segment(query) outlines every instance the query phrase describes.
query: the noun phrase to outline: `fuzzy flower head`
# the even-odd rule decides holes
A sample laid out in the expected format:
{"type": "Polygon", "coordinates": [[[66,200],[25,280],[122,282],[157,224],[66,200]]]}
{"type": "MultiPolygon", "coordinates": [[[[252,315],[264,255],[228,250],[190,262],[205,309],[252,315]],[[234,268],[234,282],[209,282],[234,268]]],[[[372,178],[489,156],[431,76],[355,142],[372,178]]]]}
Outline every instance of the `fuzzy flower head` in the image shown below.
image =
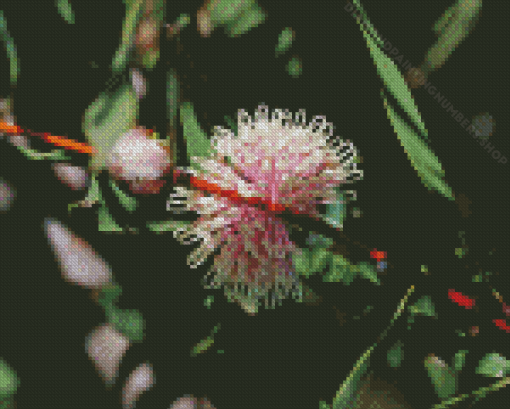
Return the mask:
{"type": "Polygon", "coordinates": [[[208,275],[210,289],[223,287],[230,299],[239,303],[248,313],[256,313],[259,300],[264,299],[266,307],[289,297],[300,299],[302,295],[301,282],[293,270],[292,255],[301,251],[290,239],[289,232],[279,214],[283,208],[295,213],[318,216],[317,204],[335,203],[337,186],[360,179],[362,174],[356,167],[356,151],[352,143],[333,136],[333,125],[320,116],[315,117],[307,125],[305,111],[301,110],[293,116],[288,110],[275,110],[270,114],[267,106],[259,106],[253,118],[243,110],[238,111],[238,135],[227,129],[217,126],[211,141],[214,154],[208,157],[192,157],[201,170],[195,172],[197,178],[218,187],[223,191],[236,192],[234,198],[211,194],[200,190],[177,188],[177,194],[171,196],[169,203],[183,203],[190,210],[202,215],[189,229],[176,232],[176,236],[183,244],[202,239],[203,243],[189,255],[188,262],[192,268],[202,264],[215,250],[221,249],[208,275]],[[176,197],[185,199],[177,202],[176,197]],[[254,204],[263,203],[265,207],[254,204]]]}

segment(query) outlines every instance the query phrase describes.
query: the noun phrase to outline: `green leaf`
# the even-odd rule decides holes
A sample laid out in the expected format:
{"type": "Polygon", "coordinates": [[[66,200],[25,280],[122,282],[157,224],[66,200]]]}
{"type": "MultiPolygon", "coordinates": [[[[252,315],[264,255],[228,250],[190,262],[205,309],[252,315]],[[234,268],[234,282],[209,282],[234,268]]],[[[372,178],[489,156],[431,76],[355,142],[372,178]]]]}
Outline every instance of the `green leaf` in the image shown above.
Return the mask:
{"type": "Polygon", "coordinates": [[[59,13],[64,20],[69,24],[73,24],[75,23],[75,19],[73,11],[70,4],[68,0],[56,0],[56,5],[59,13]]]}
{"type": "Polygon", "coordinates": [[[3,41],[5,43],[5,47],[7,51],[7,56],[9,60],[10,68],[10,83],[13,87],[17,84],[17,80],[20,72],[19,61],[16,47],[12,38],[7,28],[7,23],[2,10],[0,10],[0,37],[3,41]]]}
{"type": "Polygon", "coordinates": [[[329,263],[333,256],[332,252],[327,250],[323,248],[316,248],[311,251],[310,264],[310,271],[313,273],[320,273],[329,263]]]}
{"type": "Polygon", "coordinates": [[[444,361],[434,356],[429,356],[425,361],[424,365],[427,370],[435,389],[436,393],[442,400],[452,396],[456,393],[456,375],[454,371],[452,371],[444,361]]]}
{"type": "Polygon", "coordinates": [[[378,279],[376,267],[367,262],[360,262],[358,265],[359,272],[361,276],[365,278],[370,280],[370,281],[379,285],[381,284],[380,280],[378,279]]]}
{"type": "Polygon", "coordinates": [[[20,383],[16,373],[12,367],[10,367],[4,359],[0,358],[0,401],[2,398],[6,398],[15,393],[20,383]]]}
{"type": "MultiPolygon", "coordinates": [[[[375,31],[370,32],[376,40],[372,39],[370,35],[364,29],[363,23],[359,22],[360,28],[367,43],[371,56],[375,63],[379,77],[383,80],[385,86],[389,91],[397,100],[399,104],[409,116],[414,124],[421,132],[423,136],[428,137],[427,131],[419,113],[410,91],[401,73],[395,64],[383,51],[382,41],[375,31]]],[[[353,4],[362,12],[365,17],[364,22],[371,24],[358,0],[354,0],[353,4]]]]}
{"type": "Polygon", "coordinates": [[[422,180],[422,183],[430,190],[433,188],[449,200],[454,200],[451,188],[446,183],[443,179],[444,177],[444,172],[439,161],[426,144],[399,116],[388,103],[386,97],[383,95],[384,105],[387,108],[388,116],[400,141],[413,166],[422,180]]]}
{"type": "Polygon", "coordinates": [[[131,213],[135,211],[137,207],[138,203],[136,198],[130,196],[121,190],[113,179],[109,179],[109,184],[112,190],[118,198],[121,204],[127,211],[131,213]]]}
{"type": "Polygon", "coordinates": [[[68,205],[68,212],[70,213],[73,208],[78,207],[85,206],[89,207],[101,200],[101,193],[99,185],[98,176],[97,172],[92,172],[91,177],[91,185],[88,190],[87,194],[84,200],[82,200],[76,203],[72,203],[68,205]]]}
{"type": "Polygon", "coordinates": [[[137,310],[125,310],[111,305],[106,311],[108,322],[114,325],[117,330],[129,338],[131,342],[142,342],[144,337],[145,323],[142,314],[137,310]]]}
{"type": "Polygon", "coordinates": [[[114,220],[110,213],[109,214],[108,208],[104,200],[101,200],[101,205],[98,210],[98,223],[99,221],[98,231],[109,232],[122,232],[123,230],[114,220]]]}
{"type": "Polygon", "coordinates": [[[294,57],[289,60],[289,61],[286,66],[286,70],[289,75],[294,78],[298,78],[302,73],[302,61],[300,57],[294,57]]]}
{"type": "Polygon", "coordinates": [[[250,31],[254,27],[261,25],[266,19],[266,15],[262,9],[255,3],[251,8],[245,9],[239,17],[234,23],[227,25],[226,30],[227,34],[231,37],[237,37],[241,35],[250,31]]]}
{"type": "Polygon", "coordinates": [[[399,339],[389,350],[387,354],[387,360],[389,365],[393,368],[401,367],[400,366],[403,359],[404,359],[403,344],[399,339]]]}
{"type": "Polygon", "coordinates": [[[431,300],[431,296],[424,296],[419,299],[412,305],[409,306],[409,310],[410,310],[412,314],[420,314],[426,316],[432,317],[436,316],[434,305],[431,300]]]}
{"type": "Polygon", "coordinates": [[[348,378],[344,381],[342,385],[333,401],[333,409],[349,409],[353,406],[351,404],[355,401],[359,390],[362,384],[361,379],[366,373],[369,366],[369,358],[366,352],[357,362],[355,367],[351,372],[348,378]]]}
{"type": "Polygon", "coordinates": [[[292,254],[292,259],[296,273],[300,275],[305,275],[303,276],[308,277],[312,274],[310,270],[310,250],[306,248],[302,248],[300,252],[296,252],[292,254]]]}
{"type": "Polygon", "coordinates": [[[510,361],[506,359],[503,355],[496,353],[488,353],[480,360],[479,365],[476,369],[475,372],[482,375],[486,377],[502,377],[507,375],[510,371],[510,361]]]}
{"type": "Polygon", "coordinates": [[[90,107],[85,112],[83,124],[83,131],[89,144],[96,148],[98,153],[92,157],[90,165],[91,168],[98,171],[104,169],[106,158],[116,141],[125,133],[130,129],[135,128],[138,115],[138,102],[132,87],[126,84],[122,86],[113,94],[102,93],[90,107]]]}
{"type": "Polygon", "coordinates": [[[127,11],[122,30],[122,39],[121,44],[113,59],[112,66],[112,71],[115,73],[121,73],[127,66],[131,51],[134,47],[136,36],[136,29],[139,21],[144,11],[143,7],[145,0],[135,0],[126,4],[127,11]]]}
{"type": "Polygon", "coordinates": [[[201,341],[194,346],[191,351],[191,356],[195,358],[198,354],[206,352],[214,343],[214,336],[218,331],[220,328],[220,323],[216,326],[215,326],[211,332],[211,335],[201,341]]]}
{"type": "Polygon", "coordinates": [[[295,33],[292,29],[291,27],[286,27],[279,36],[277,45],[275,49],[275,56],[277,57],[283,54],[289,49],[292,44],[292,43],[295,38],[295,33]]]}
{"type": "Polygon", "coordinates": [[[455,372],[457,372],[461,371],[465,363],[465,358],[466,354],[470,351],[466,350],[460,350],[454,355],[453,365],[452,365],[455,372]]]}
{"type": "Polygon", "coordinates": [[[180,105],[180,120],[183,127],[183,132],[187,147],[188,159],[201,156],[206,157],[212,153],[211,143],[206,134],[202,130],[199,125],[191,102],[187,102],[180,105]]]}
{"type": "Polygon", "coordinates": [[[100,287],[102,288],[98,297],[98,302],[105,310],[115,304],[122,293],[122,289],[120,285],[116,283],[111,283],[111,284],[100,287]]]}

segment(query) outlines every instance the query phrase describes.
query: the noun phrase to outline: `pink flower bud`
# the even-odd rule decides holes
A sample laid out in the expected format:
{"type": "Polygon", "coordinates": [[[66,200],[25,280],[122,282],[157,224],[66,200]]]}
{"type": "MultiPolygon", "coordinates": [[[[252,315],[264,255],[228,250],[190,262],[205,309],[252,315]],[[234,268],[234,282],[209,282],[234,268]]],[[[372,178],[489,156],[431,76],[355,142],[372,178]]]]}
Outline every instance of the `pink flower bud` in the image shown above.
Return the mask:
{"type": "Polygon", "coordinates": [[[54,172],[58,179],[73,190],[83,190],[87,185],[88,180],[88,176],[85,169],[79,166],[75,166],[69,163],[55,163],[51,165],[54,172]]]}
{"type": "Polygon", "coordinates": [[[111,175],[115,178],[126,181],[130,186],[130,190],[134,193],[152,194],[159,193],[160,188],[165,184],[165,180],[160,179],[171,170],[170,149],[167,143],[161,140],[147,138],[148,132],[145,128],[136,128],[130,130],[119,138],[108,155],[106,163],[111,175]]]}

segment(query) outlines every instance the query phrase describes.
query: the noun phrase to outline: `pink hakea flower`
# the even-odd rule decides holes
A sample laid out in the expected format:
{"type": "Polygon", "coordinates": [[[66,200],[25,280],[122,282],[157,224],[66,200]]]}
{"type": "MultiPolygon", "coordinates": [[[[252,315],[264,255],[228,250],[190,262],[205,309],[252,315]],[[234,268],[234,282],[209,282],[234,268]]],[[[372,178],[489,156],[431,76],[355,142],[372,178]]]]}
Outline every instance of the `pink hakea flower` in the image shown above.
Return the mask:
{"type": "Polygon", "coordinates": [[[171,196],[169,205],[184,204],[188,210],[202,214],[188,229],[175,231],[176,239],[185,244],[203,239],[201,246],[193,251],[187,259],[191,267],[195,268],[217,249],[221,250],[207,276],[212,279],[209,288],[219,288],[222,284],[227,295],[237,301],[250,315],[257,312],[258,300],[265,299],[265,305],[274,308],[274,300],[279,303],[290,295],[300,300],[302,293],[301,282],[293,269],[292,254],[302,251],[290,239],[285,224],[278,214],[285,208],[300,214],[319,216],[317,205],[333,203],[336,199],[335,186],[361,179],[362,171],[356,169],[356,150],[352,143],[333,136],[333,125],[320,116],[314,117],[311,123],[305,124],[305,110],[300,110],[293,119],[288,110],[275,110],[269,119],[268,106],[259,106],[253,120],[243,109],[238,112],[238,135],[222,127],[216,127],[211,143],[215,153],[208,157],[193,157],[192,161],[201,168],[193,171],[192,184],[199,189],[176,188],[177,193],[171,196]]]}

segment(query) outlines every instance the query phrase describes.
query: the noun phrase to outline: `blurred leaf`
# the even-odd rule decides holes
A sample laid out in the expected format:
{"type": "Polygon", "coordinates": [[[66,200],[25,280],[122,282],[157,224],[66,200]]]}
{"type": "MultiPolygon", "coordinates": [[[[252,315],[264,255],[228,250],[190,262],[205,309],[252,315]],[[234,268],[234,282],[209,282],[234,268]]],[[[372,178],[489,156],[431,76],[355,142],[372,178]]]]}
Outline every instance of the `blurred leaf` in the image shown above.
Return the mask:
{"type": "Polygon", "coordinates": [[[0,37],[3,41],[5,43],[5,47],[7,51],[7,56],[9,60],[10,68],[10,84],[14,87],[17,83],[17,81],[20,71],[19,63],[17,53],[17,49],[11,36],[7,28],[7,23],[2,10],[0,10],[0,37]]]}
{"type": "Polygon", "coordinates": [[[496,353],[488,353],[480,360],[479,365],[476,369],[475,372],[482,375],[486,377],[501,377],[505,376],[510,373],[510,361],[500,354],[496,353]]]}
{"type": "Polygon", "coordinates": [[[470,351],[466,350],[460,350],[455,354],[453,362],[453,369],[457,372],[461,371],[465,363],[465,358],[466,354],[470,351]]]}
{"type": "Polygon", "coordinates": [[[277,57],[283,54],[289,49],[292,44],[292,43],[295,38],[295,33],[292,29],[291,27],[286,27],[279,36],[277,45],[275,49],[275,56],[277,57]]]}
{"type": "Polygon", "coordinates": [[[176,128],[178,124],[177,123],[177,112],[179,108],[180,86],[178,79],[177,73],[175,69],[170,69],[167,73],[166,92],[167,114],[167,119],[169,122],[171,128],[176,128]]]}
{"type": "Polygon", "coordinates": [[[20,383],[15,370],[9,365],[7,363],[4,359],[0,358],[0,400],[6,398],[15,393],[20,383]]]}
{"type": "Polygon", "coordinates": [[[292,77],[294,78],[298,78],[302,73],[302,61],[300,57],[292,57],[287,64],[286,69],[287,73],[292,77]]]}
{"type": "Polygon", "coordinates": [[[143,7],[145,0],[134,0],[126,3],[127,12],[124,21],[122,32],[122,39],[121,44],[113,59],[112,66],[112,71],[115,73],[121,73],[127,66],[132,48],[133,49],[136,39],[136,30],[138,22],[144,11],[143,7]]]}
{"type": "Polygon", "coordinates": [[[433,188],[449,200],[454,200],[451,188],[446,183],[443,179],[444,177],[444,172],[438,159],[426,144],[401,118],[388,103],[386,97],[383,95],[384,105],[387,108],[388,116],[403,147],[411,163],[422,180],[422,184],[430,190],[433,188]]]}
{"type": "Polygon", "coordinates": [[[137,310],[124,310],[114,306],[112,306],[106,309],[106,313],[108,320],[108,322],[115,326],[116,329],[123,334],[128,337],[131,342],[142,342],[144,337],[145,323],[142,314],[137,310]]]}
{"type": "Polygon", "coordinates": [[[429,356],[424,363],[435,389],[436,393],[440,399],[445,399],[452,396],[456,393],[456,377],[455,372],[452,371],[444,361],[434,356],[429,356]]]}
{"type": "Polygon", "coordinates": [[[235,22],[227,25],[226,30],[227,34],[231,37],[237,37],[248,32],[253,28],[256,27],[264,22],[266,18],[266,15],[262,9],[255,3],[249,8],[245,9],[235,22]]]}
{"type": "Polygon", "coordinates": [[[56,5],[59,13],[64,20],[69,24],[73,24],[75,23],[75,19],[73,11],[69,2],[69,0],[56,0],[56,5]]]}
{"type": "Polygon", "coordinates": [[[137,207],[138,203],[137,199],[133,197],[131,197],[120,189],[114,180],[110,178],[109,181],[110,186],[117,197],[118,197],[119,201],[124,208],[125,209],[130,213],[135,211],[137,207]]]}
{"type": "Polygon", "coordinates": [[[401,366],[401,363],[404,357],[403,346],[403,344],[399,339],[389,350],[387,354],[387,360],[389,364],[392,368],[396,368],[401,366]]]}
{"type": "Polygon", "coordinates": [[[85,112],[83,123],[83,129],[88,143],[96,149],[98,153],[92,157],[90,165],[91,169],[98,171],[104,169],[106,158],[115,143],[125,132],[135,127],[139,108],[136,95],[130,85],[124,84],[116,92],[110,95],[103,92],[85,112]]]}

